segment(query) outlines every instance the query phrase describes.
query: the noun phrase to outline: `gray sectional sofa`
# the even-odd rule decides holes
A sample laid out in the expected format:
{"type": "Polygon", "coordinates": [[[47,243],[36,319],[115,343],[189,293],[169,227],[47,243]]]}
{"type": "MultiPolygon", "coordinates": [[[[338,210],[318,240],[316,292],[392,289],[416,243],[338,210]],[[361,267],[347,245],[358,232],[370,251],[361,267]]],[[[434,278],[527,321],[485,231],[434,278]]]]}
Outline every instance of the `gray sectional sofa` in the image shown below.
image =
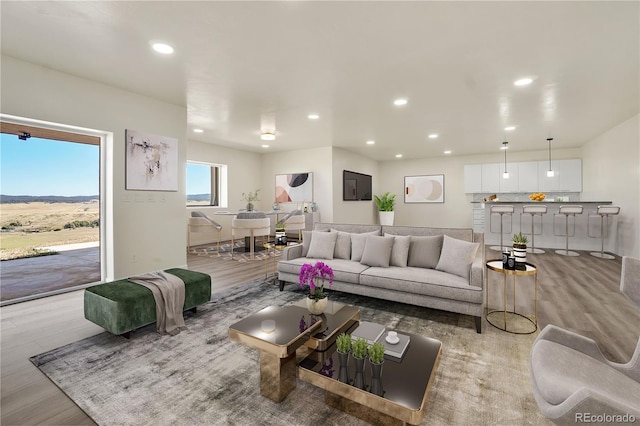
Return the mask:
{"type": "Polygon", "coordinates": [[[287,282],[298,284],[300,267],[305,263],[325,262],[332,267],[335,277],[330,289],[474,316],[476,332],[481,333],[481,319],[484,307],[484,235],[465,228],[442,228],[316,223],[313,231],[303,231],[303,244],[287,247],[277,266],[281,292],[287,282]]]}

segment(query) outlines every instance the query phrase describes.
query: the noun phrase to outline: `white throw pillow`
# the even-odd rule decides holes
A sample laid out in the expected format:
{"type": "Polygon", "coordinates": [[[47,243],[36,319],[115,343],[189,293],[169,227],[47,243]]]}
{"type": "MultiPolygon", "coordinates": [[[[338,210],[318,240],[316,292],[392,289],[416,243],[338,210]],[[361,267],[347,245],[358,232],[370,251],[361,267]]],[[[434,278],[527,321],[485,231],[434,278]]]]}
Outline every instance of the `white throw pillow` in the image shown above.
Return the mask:
{"type": "Polygon", "coordinates": [[[385,237],[389,236],[394,237],[394,241],[391,253],[390,265],[393,266],[407,267],[408,257],[411,238],[410,236],[402,236],[385,233],[385,237]]]}
{"type": "Polygon", "coordinates": [[[333,259],[335,245],[338,234],[335,232],[329,232],[313,231],[309,249],[306,257],[310,258],[329,259],[333,259]]]}
{"type": "Polygon", "coordinates": [[[460,276],[468,280],[470,275],[470,268],[476,256],[479,244],[456,239],[445,235],[443,243],[442,250],[439,261],[435,269],[445,272],[460,276]]]}
{"type": "Polygon", "coordinates": [[[394,237],[367,235],[366,241],[362,257],[360,263],[370,266],[385,267],[389,267],[391,253],[394,241],[394,237]]]}
{"type": "Polygon", "coordinates": [[[364,251],[366,240],[367,235],[375,235],[379,236],[379,231],[371,231],[373,232],[357,233],[351,233],[351,260],[353,261],[360,262],[364,251]]]}
{"type": "Polygon", "coordinates": [[[351,255],[351,234],[347,232],[342,232],[331,228],[331,232],[336,232],[337,236],[334,253],[334,258],[339,259],[350,259],[351,255]]]}

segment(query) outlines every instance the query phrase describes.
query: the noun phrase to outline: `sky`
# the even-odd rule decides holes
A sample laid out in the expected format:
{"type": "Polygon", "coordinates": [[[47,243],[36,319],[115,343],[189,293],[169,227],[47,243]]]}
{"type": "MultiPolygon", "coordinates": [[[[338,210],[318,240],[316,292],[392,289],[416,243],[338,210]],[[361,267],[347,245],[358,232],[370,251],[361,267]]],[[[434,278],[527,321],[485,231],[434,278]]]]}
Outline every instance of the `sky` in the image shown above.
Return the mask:
{"type": "Polygon", "coordinates": [[[99,146],[86,144],[57,141],[32,137],[26,141],[20,141],[16,135],[0,133],[0,194],[7,195],[20,195],[43,196],[49,195],[68,196],[99,195],[99,146]]]}
{"type": "Polygon", "coordinates": [[[209,194],[211,185],[210,186],[211,179],[210,177],[211,165],[205,164],[192,163],[188,162],[187,165],[187,184],[186,193],[187,195],[196,194],[209,194]]]}

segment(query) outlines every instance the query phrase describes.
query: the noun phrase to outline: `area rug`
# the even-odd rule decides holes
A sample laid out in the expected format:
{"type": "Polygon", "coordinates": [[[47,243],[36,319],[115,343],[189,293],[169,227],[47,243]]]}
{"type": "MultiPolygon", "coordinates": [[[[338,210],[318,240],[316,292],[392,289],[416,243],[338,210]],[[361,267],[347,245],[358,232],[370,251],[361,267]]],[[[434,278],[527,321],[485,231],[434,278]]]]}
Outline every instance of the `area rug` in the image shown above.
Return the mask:
{"type": "MultiPolygon", "coordinates": [[[[103,333],[30,358],[32,362],[99,425],[365,425],[362,421],[325,405],[323,391],[298,379],[297,388],[279,405],[259,395],[259,351],[228,340],[228,327],[235,322],[267,306],[291,304],[303,298],[304,294],[296,285],[288,285],[282,293],[275,286],[254,281],[215,295],[213,300],[185,319],[188,329],[173,337],[157,335],[151,325],[135,332],[130,340],[103,333]]],[[[532,394],[528,363],[530,349],[536,334],[522,336],[505,333],[483,323],[483,334],[477,334],[471,317],[332,291],[330,299],[361,307],[361,320],[376,322],[400,330],[436,338],[443,342],[443,352],[423,425],[485,425],[552,424],[540,415],[532,394]]]]}

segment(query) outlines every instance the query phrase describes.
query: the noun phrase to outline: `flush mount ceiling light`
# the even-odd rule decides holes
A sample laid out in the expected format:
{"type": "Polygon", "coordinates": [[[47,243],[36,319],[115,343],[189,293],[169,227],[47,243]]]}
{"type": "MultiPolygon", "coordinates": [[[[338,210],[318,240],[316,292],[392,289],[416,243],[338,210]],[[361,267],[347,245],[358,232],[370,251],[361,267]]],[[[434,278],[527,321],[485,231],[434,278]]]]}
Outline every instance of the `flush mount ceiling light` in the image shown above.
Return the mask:
{"type": "Polygon", "coordinates": [[[394,105],[398,106],[402,106],[407,104],[408,102],[408,100],[404,98],[400,98],[393,101],[394,105]]]}
{"type": "Polygon", "coordinates": [[[192,130],[194,131],[192,132],[197,133],[203,133],[203,130],[198,128],[192,130]]]}
{"type": "Polygon", "coordinates": [[[308,117],[308,119],[315,120],[319,119],[321,117],[317,114],[309,114],[308,117]]]}
{"type": "Polygon", "coordinates": [[[529,77],[525,77],[527,78],[522,78],[515,81],[514,80],[514,85],[519,86],[525,86],[531,84],[533,81],[533,79],[529,77]]]}
{"type": "Polygon", "coordinates": [[[373,140],[370,140],[366,141],[366,144],[370,145],[374,145],[375,143],[375,141],[373,140]]]}
{"type": "Polygon", "coordinates": [[[439,138],[437,137],[440,135],[433,133],[431,134],[430,135],[429,133],[428,138],[433,139],[439,138]]]}
{"type": "Polygon", "coordinates": [[[274,132],[272,131],[262,131],[261,134],[261,139],[264,140],[269,140],[267,141],[275,140],[276,137],[274,132]]]}
{"type": "Polygon", "coordinates": [[[509,177],[509,173],[507,170],[507,154],[506,152],[508,148],[508,142],[506,141],[502,143],[503,145],[504,154],[505,162],[504,168],[503,179],[508,179],[509,177]]]}
{"type": "Polygon", "coordinates": [[[549,161],[549,168],[546,173],[547,177],[553,177],[554,175],[554,171],[552,170],[551,163],[551,141],[553,141],[553,138],[547,138],[548,143],[549,161]]]}
{"type": "Polygon", "coordinates": [[[154,42],[153,44],[152,42],[152,47],[156,52],[167,55],[173,53],[174,51],[173,47],[169,45],[164,43],[154,42]]]}

